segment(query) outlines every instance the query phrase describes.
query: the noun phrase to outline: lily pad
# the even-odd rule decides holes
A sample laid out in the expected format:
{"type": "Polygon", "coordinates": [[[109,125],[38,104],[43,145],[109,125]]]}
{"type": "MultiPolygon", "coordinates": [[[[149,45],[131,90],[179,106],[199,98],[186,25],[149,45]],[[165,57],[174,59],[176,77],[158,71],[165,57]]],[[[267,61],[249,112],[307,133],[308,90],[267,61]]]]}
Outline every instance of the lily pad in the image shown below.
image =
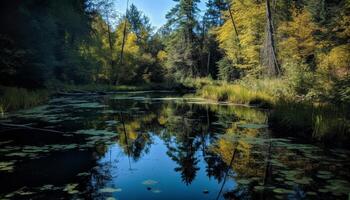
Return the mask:
{"type": "Polygon", "coordinates": [[[158,183],[158,182],[154,180],[149,179],[144,181],[141,183],[144,185],[154,185],[158,183]]]}
{"type": "Polygon", "coordinates": [[[83,172],[76,175],[79,176],[89,176],[91,174],[87,172],[83,172]]]}
{"type": "Polygon", "coordinates": [[[240,179],[236,181],[238,183],[243,185],[247,185],[251,183],[251,180],[245,179],[240,179]]]}
{"type": "Polygon", "coordinates": [[[312,196],[316,196],[318,194],[315,192],[306,192],[306,195],[312,196]]]}
{"type": "Polygon", "coordinates": [[[0,162],[0,171],[13,172],[14,168],[14,164],[15,162],[13,161],[11,162],[0,162]]]}
{"type": "Polygon", "coordinates": [[[281,194],[290,194],[295,192],[292,190],[290,190],[282,188],[277,188],[273,190],[274,193],[281,194]]]}
{"type": "Polygon", "coordinates": [[[50,185],[49,183],[49,185],[45,185],[41,187],[40,186],[40,190],[44,191],[47,190],[53,190],[54,189],[54,185],[50,185]]]}
{"type": "Polygon", "coordinates": [[[240,124],[236,126],[240,128],[255,129],[259,129],[268,128],[268,125],[262,124],[240,124]]]}
{"type": "Polygon", "coordinates": [[[255,186],[254,189],[256,191],[262,191],[266,188],[263,186],[255,186]]]}
{"type": "Polygon", "coordinates": [[[69,194],[76,194],[80,192],[77,190],[76,189],[78,185],[79,184],[73,183],[69,184],[67,184],[63,190],[64,191],[65,191],[69,194]]]}
{"type": "Polygon", "coordinates": [[[105,187],[107,188],[103,188],[98,191],[101,193],[110,193],[121,192],[122,190],[123,189],[119,188],[105,187]]]}
{"type": "Polygon", "coordinates": [[[161,193],[161,190],[157,189],[155,189],[151,191],[156,194],[161,193]]]}

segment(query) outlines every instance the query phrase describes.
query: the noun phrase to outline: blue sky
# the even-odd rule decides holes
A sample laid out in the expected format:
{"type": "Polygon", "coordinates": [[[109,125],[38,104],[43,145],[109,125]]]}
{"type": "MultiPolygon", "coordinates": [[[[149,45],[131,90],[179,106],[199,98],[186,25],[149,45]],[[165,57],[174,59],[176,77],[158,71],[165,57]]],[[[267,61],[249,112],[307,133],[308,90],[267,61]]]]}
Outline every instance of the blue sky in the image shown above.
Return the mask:
{"type": "MultiPolygon", "coordinates": [[[[147,16],[149,17],[152,24],[154,26],[157,28],[165,24],[166,21],[165,16],[168,12],[175,4],[176,3],[172,0],[129,0],[131,5],[131,3],[132,3],[147,16]]],[[[127,0],[115,0],[116,7],[118,12],[123,14],[125,13],[126,5],[127,0]]],[[[206,1],[202,0],[200,5],[200,9],[203,10],[205,9],[205,2],[206,1]]]]}

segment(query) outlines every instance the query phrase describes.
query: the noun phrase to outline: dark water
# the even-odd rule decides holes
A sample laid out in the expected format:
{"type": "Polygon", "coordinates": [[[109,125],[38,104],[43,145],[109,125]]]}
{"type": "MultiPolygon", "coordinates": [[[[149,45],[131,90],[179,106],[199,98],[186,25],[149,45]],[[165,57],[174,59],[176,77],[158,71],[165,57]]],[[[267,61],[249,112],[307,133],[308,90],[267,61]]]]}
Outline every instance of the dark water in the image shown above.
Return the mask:
{"type": "Polygon", "coordinates": [[[324,150],[314,145],[304,143],[292,138],[275,138],[268,128],[266,112],[255,109],[229,105],[217,105],[197,99],[183,98],[173,94],[155,93],[130,93],[108,96],[94,96],[62,97],[51,100],[49,104],[32,109],[11,114],[1,119],[1,123],[26,124],[32,127],[60,131],[60,132],[9,127],[0,129],[0,199],[117,199],[122,200],[191,199],[347,199],[350,191],[350,164],[348,151],[339,149],[324,150]]]}

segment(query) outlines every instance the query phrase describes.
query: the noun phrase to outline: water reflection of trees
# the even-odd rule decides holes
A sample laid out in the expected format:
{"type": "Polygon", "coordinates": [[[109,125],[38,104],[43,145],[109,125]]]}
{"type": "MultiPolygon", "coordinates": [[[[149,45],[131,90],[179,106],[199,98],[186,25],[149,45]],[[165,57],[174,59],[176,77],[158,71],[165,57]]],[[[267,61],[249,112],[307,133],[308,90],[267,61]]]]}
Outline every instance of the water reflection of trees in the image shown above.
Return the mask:
{"type": "MultiPolygon", "coordinates": [[[[119,133],[118,142],[123,149],[124,153],[136,160],[140,159],[143,154],[147,154],[152,142],[152,135],[158,135],[165,143],[168,149],[167,154],[178,166],[174,170],[180,173],[184,184],[191,184],[194,179],[199,169],[198,164],[202,155],[206,164],[206,169],[207,176],[215,178],[218,182],[222,181],[225,174],[235,148],[239,150],[237,154],[237,158],[232,167],[233,171],[238,175],[244,177],[261,177],[264,172],[261,161],[264,159],[255,157],[253,151],[261,151],[244,140],[245,137],[261,137],[259,130],[249,129],[241,129],[237,125],[241,123],[256,123],[260,124],[266,122],[266,115],[261,112],[247,108],[215,105],[201,105],[171,102],[170,101],[155,105],[151,104],[132,104],[133,107],[139,107],[124,114],[125,135],[123,134],[124,128],[120,123],[116,128],[117,132],[119,133]],[[229,138],[238,136],[243,138],[235,143],[229,138]]],[[[117,116],[118,121],[122,120],[117,116]]]]}
{"type": "MultiPolygon", "coordinates": [[[[152,102],[128,102],[120,101],[117,106],[111,108],[118,113],[102,115],[96,122],[95,129],[104,129],[100,122],[113,119],[118,122],[111,130],[117,133],[116,139],[124,154],[137,161],[148,153],[155,137],[159,137],[167,147],[167,154],[176,164],[174,170],[180,174],[183,182],[188,185],[194,181],[198,173],[201,159],[205,162],[205,171],[207,176],[216,180],[224,186],[226,180],[235,180],[238,184],[233,188],[226,188],[219,194],[219,198],[230,199],[269,199],[274,194],[272,190],[261,190],[261,188],[272,187],[294,190],[294,194],[301,194],[308,190],[314,190],[320,187],[312,187],[312,178],[308,176],[321,168],[327,171],[336,171],[339,166],[331,165],[332,160],[325,160],[317,163],[313,160],[319,160],[317,151],[304,146],[300,146],[272,138],[265,128],[242,127],[241,124],[266,124],[267,118],[264,112],[250,108],[218,105],[205,105],[191,104],[172,101],[152,102]],[[261,187],[258,191],[255,186],[261,187]],[[236,154],[232,160],[235,150],[236,154]]],[[[102,156],[107,149],[99,145],[95,150],[102,156]]],[[[110,177],[102,177],[100,182],[104,182],[110,177]]]]}

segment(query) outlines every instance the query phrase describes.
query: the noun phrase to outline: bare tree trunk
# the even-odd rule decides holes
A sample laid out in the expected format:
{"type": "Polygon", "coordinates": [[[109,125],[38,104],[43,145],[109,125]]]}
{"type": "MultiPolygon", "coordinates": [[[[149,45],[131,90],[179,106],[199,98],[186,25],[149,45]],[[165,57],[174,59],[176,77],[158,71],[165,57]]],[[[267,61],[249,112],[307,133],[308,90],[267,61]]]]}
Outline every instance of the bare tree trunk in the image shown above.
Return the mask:
{"type": "Polygon", "coordinates": [[[207,76],[209,76],[210,72],[210,65],[211,59],[211,55],[210,48],[208,52],[207,66],[207,76]]]}
{"type": "Polygon", "coordinates": [[[231,5],[228,6],[228,7],[231,20],[232,23],[235,31],[236,37],[237,42],[240,47],[240,43],[238,31],[234,20],[231,8],[231,5]]]}
{"type": "MultiPolygon", "coordinates": [[[[108,39],[110,51],[110,65],[112,74],[110,75],[114,76],[114,73],[113,73],[115,69],[114,65],[114,61],[113,57],[114,51],[112,39],[111,32],[110,23],[109,18],[107,13],[107,25],[108,39]]],[[[111,79],[110,82],[112,82],[111,79]]]]}
{"type": "Polygon", "coordinates": [[[234,20],[233,14],[230,3],[228,6],[228,7],[231,21],[236,35],[236,42],[238,46],[239,50],[240,51],[236,52],[235,56],[237,60],[237,63],[242,63],[243,61],[243,60],[240,55],[241,51],[241,44],[240,42],[238,30],[236,24],[234,20]]]}
{"type": "Polygon", "coordinates": [[[281,73],[280,67],[277,59],[275,45],[274,33],[274,29],[270,4],[270,0],[266,0],[266,18],[267,22],[266,29],[266,38],[264,50],[264,58],[265,64],[268,68],[270,75],[277,76],[279,76],[281,73]]]}
{"type": "MultiPolygon", "coordinates": [[[[127,5],[126,9],[125,20],[123,34],[122,46],[121,50],[120,59],[120,66],[124,65],[123,64],[124,50],[126,40],[127,30],[128,14],[128,12],[129,0],[127,0],[127,5]]],[[[117,81],[118,83],[118,79],[117,77],[117,81]]]]}

